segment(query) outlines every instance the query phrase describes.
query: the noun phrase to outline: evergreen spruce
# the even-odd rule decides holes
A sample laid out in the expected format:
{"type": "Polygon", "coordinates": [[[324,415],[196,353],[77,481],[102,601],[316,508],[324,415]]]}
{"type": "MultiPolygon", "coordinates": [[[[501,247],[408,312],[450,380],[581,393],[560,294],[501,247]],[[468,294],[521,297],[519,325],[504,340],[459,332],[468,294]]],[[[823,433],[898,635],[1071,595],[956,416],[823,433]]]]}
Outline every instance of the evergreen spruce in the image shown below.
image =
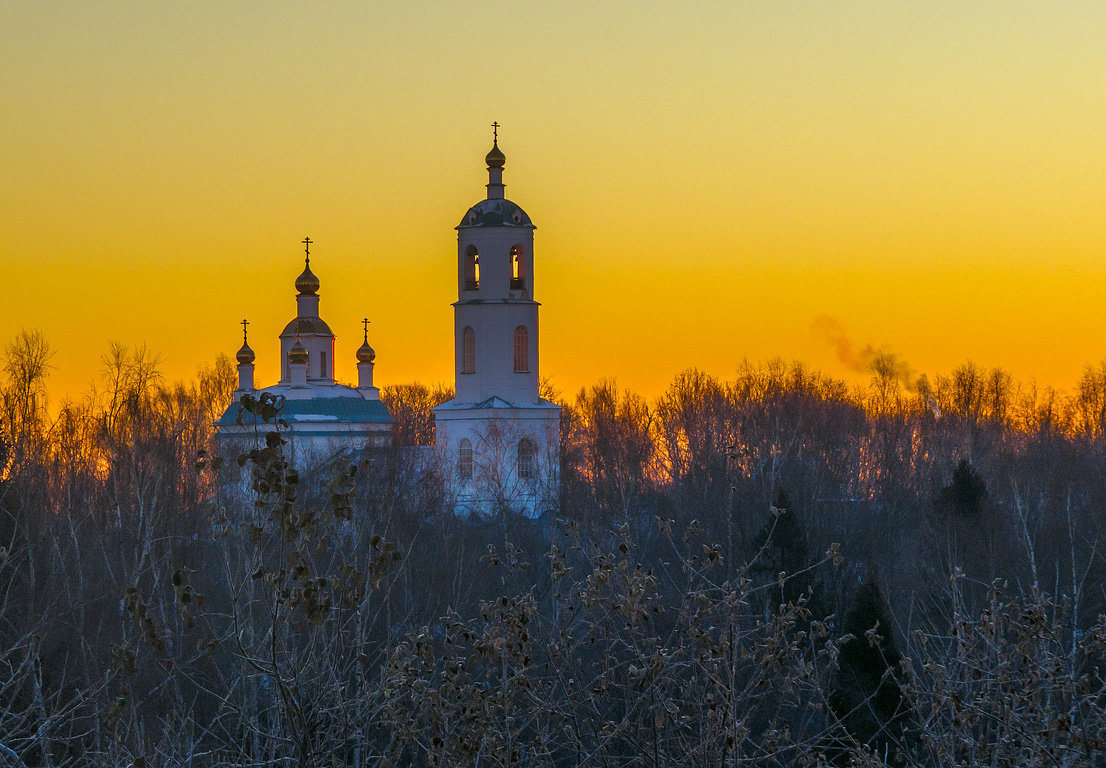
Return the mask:
{"type": "Polygon", "coordinates": [[[942,488],[934,504],[939,511],[966,516],[978,514],[981,510],[987,495],[987,489],[984,480],[966,459],[961,459],[954,471],[951,483],[942,488]]]}
{"type": "Polygon", "coordinates": [[[767,582],[782,578],[780,589],[772,591],[773,599],[778,598],[781,603],[794,603],[812,587],[811,574],[803,572],[810,564],[808,548],[804,531],[797,514],[792,511],[792,506],[785,490],[781,488],[770,511],[770,516],[755,539],[754,546],[755,559],[750,570],[767,582]]]}
{"type": "MultiPolygon", "coordinates": [[[[829,702],[834,714],[855,741],[867,746],[893,764],[902,738],[907,709],[900,690],[898,676],[900,657],[895,645],[884,599],[875,572],[870,573],[860,586],[845,622],[844,631],[854,637],[841,647],[838,659],[838,668],[830,694],[829,702]]],[[[844,760],[847,754],[844,749],[834,755],[836,763],[844,760]]]]}

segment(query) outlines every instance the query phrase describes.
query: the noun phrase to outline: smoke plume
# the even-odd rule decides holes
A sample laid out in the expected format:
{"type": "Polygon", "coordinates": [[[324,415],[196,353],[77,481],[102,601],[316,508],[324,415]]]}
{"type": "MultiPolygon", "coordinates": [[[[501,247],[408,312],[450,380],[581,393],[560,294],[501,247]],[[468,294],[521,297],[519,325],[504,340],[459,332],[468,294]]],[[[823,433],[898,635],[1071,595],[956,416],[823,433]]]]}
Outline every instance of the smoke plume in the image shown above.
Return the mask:
{"type": "Polygon", "coordinates": [[[917,390],[918,378],[910,364],[886,347],[877,347],[867,344],[858,349],[849,338],[840,322],[832,317],[823,314],[817,316],[812,324],[812,331],[834,348],[838,360],[851,370],[862,373],[868,373],[880,378],[896,379],[909,393],[917,390]]]}

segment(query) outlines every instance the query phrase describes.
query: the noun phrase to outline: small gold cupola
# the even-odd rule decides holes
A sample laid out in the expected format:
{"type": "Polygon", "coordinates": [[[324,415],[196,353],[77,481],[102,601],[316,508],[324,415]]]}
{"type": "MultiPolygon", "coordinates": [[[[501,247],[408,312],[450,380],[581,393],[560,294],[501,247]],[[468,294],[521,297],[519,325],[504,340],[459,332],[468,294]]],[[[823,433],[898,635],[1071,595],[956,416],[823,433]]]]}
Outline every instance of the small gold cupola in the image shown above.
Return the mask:
{"type": "Polygon", "coordinates": [[[289,363],[295,365],[307,365],[309,360],[309,354],[307,350],[298,339],[289,352],[288,359],[289,363]]]}
{"type": "Polygon", "coordinates": [[[237,363],[244,365],[254,364],[255,358],[255,353],[245,342],[236,354],[237,363]]]}
{"type": "Polygon", "coordinates": [[[373,363],[375,360],[375,350],[368,344],[367,340],[357,349],[356,356],[359,363],[373,363]]]}
{"type": "Polygon", "coordinates": [[[373,385],[373,372],[376,353],[367,341],[367,329],[370,322],[367,317],[361,321],[364,329],[364,338],[363,343],[356,351],[358,378],[358,388],[366,393],[365,397],[378,398],[378,391],[373,385]]]}
{"type": "Polygon", "coordinates": [[[497,147],[497,140],[493,140],[493,147],[486,156],[486,163],[489,169],[495,168],[502,169],[505,164],[505,156],[501,150],[497,147]]]}

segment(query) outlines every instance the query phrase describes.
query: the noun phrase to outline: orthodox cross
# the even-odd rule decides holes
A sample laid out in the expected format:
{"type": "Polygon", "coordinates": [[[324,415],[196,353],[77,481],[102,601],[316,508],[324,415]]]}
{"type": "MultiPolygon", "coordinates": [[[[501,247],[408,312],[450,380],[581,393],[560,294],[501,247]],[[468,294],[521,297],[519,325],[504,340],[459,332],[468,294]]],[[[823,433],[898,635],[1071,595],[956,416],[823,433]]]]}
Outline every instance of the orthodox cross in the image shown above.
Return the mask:
{"type": "Polygon", "coordinates": [[[364,331],[364,340],[367,344],[367,327],[371,321],[367,318],[363,318],[362,322],[364,331]]]}
{"type": "Polygon", "coordinates": [[[499,125],[497,121],[491,124],[493,128],[493,144],[497,142],[497,132],[499,125]]]}
{"type": "Polygon", "coordinates": [[[305,250],[306,260],[309,261],[309,247],[312,242],[309,237],[304,237],[306,238],[302,241],[305,245],[305,250]]]}
{"type": "Polygon", "coordinates": [[[244,344],[246,343],[247,331],[248,320],[244,319],[240,322],[243,327],[243,334],[244,344]]]}

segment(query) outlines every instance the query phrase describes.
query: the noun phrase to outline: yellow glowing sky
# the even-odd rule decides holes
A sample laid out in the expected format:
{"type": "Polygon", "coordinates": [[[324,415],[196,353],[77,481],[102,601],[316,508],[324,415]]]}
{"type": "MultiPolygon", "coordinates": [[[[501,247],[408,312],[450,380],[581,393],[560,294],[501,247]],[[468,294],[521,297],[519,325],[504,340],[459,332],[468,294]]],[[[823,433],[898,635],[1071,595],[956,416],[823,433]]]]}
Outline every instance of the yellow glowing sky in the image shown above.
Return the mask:
{"type": "Polygon", "coordinates": [[[1106,3],[560,2],[546,4],[469,2],[13,2],[0,5],[0,245],[6,289],[0,307],[0,336],[10,340],[21,327],[42,329],[56,349],[53,398],[83,393],[111,340],[160,351],[167,379],[185,378],[240,343],[238,321],[248,316],[261,384],[276,377],[277,334],[294,312],[292,282],[302,267],[300,239],[310,234],[324,317],[338,335],[338,377],[352,380],[360,317],[369,315],[379,383],[451,380],[455,225],[484,192],[491,120],[500,121],[508,193],[536,222],[536,292],[542,308],[542,372],[568,392],[607,375],[650,396],[659,393],[677,371],[692,364],[727,378],[743,359],[799,358],[833,375],[857,380],[811,327],[818,316],[832,316],[857,344],[885,345],[931,376],[971,359],[1043,384],[1070,387],[1085,364],[1106,359],[1106,3]]]}

